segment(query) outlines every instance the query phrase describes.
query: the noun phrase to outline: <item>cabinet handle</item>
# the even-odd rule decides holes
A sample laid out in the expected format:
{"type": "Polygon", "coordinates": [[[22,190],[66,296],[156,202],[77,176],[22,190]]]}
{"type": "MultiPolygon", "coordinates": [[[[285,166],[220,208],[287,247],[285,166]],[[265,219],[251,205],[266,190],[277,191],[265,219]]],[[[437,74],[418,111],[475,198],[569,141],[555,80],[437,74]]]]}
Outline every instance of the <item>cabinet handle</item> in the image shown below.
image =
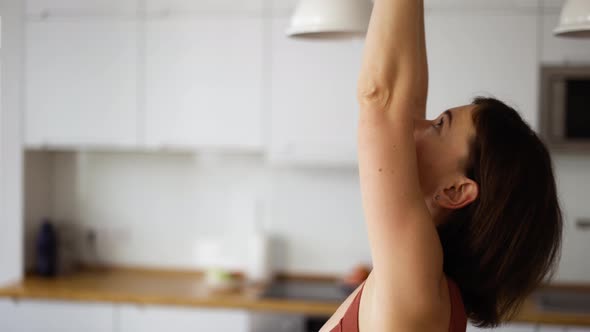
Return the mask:
{"type": "Polygon", "coordinates": [[[590,229],[590,219],[579,219],[576,221],[576,225],[578,229],[585,230],[590,229]]]}
{"type": "Polygon", "coordinates": [[[44,20],[48,19],[51,14],[50,10],[46,9],[45,9],[41,11],[40,16],[41,19],[44,20]]]}

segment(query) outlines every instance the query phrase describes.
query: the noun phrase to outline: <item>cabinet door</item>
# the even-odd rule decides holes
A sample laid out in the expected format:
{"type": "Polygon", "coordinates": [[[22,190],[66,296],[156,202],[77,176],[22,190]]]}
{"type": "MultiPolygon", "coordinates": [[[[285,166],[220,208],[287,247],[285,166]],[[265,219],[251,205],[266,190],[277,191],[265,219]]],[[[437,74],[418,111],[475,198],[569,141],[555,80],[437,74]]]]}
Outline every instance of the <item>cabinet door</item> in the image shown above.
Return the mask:
{"type": "Polygon", "coordinates": [[[532,324],[510,323],[512,324],[506,324],[501,326],[494,329],[482,328],[478,328],[468,324],[466,332],[483,332],[487,331],[500,332],[536,332],[536,326],[532,324]]]}
{"type": "Polygon", "coordinates": [[[146,11],[153,13],[182,13],[211,12],[219,14],[232,12],[251,13],[257,13],[261,14],[263,7],[263,0],[224,0],[206,1],[184,0],[146,0],[146,11]]]}
{"type": "Polygon", "coordinates": [[[164,146],[197,148],[201,147],[230,148],[260,150],[262,146],[262,25],[261,19],[245,18],[205,18],[191,19],[172,17],[167,19],[155,19],[147,21],[146,64],[146,143],[153,147],[164,146]]]}
{"type": "Polygon", "coordinates": [[[124,147],[135,146],[137,139],[137,109],[136,105],[137,65],[137,41],[136,36],[137,22],[123,20],[96,20],[88,19],[83,21],[73,20],[61,21],[57,20],[39,21],[32,21],[27,24],[25,143],[29,146],[103,146],[124,147]]]}
{"type": "Polygon", "coordinates": [[[566,332],[566,328],[565,326],[547,325],[539,325],[536,331],[537,332],[566,332]]]}
{"type": "Polygon", "coordinates": [[[14,328],[18,325],[15,319],[16,315],[16,306],[15,302],[10,299],[4,298],[0,298],[0,331],[18,331],[14,328]]]}
{"type": "Polygon", "coordinates": [[[23,69],[22,62],[23,53],[22,41],[23,23],[20,19],[23,15],[23,9],[19,4],[19,0],[0,1],[0,67],[0,221],[2,228],[0,235],[0,287],[19,281],[23,277],[24,269],[23,206],[24,191],[22,182],[23,174],[23,155],[21,127],[22,117],[21,84],[23,80],[22,73],[23,69]]]}
{"type": "Polygon", "coordinates": [[[0,330],[10,332],[78,332],[82,331],[87,332],[114,332],[113,306],[102,304],[56,302],[50,301],[16,301],[18,302],[0,303],[0,330]]]}
{"type": "Polygon", "coordinates": [[[559,20],[559,11],[552,11],[540,16],[542,30],[542,35],[541,62],[546,63],[562,64],[567,63],[580,63],[587,64],[590,59],[590,42],[586,39],[557,37],[553,34],[553,30],[557,27],[559,20]]]}
{"type": "MultiPolygon", "coordinates": [[[[303,315],[297,314],[283,314],[275,312],[252,312],[249,317],[249,330],[252,332],[298,332],[305,331],[306,319],[303,315]]],[[[310,331],[310,328],[306,329],[310,331]]]]}
{"type": "Polygon", "coordinates": [[[27,14],[33,16],[58,15],[56,16],[69,15],[127,15],[136,13],[138,6],[138,0],[26,0],[27,14]]]}
{"type": "Polygon", "coordinates": [[[454,9],[459,8],[464,9],[464,8],[489,9],[519,9],[523,8],[536,9],[538,5],[538,0],[496,0],[492,1],[484,0],[425,0],[425,8],[452,8],[454,9]]]}
{"type": "Polygon", "coordinates": [[[469,103],[474,96],[481,95],[487,96],[491,95],[515,107],[533,128],[537,128],[537,90],[538,80],[536,18],[535,14],[504,13],[497,11],[490,12],[432,11],[426,16],[426,30],[430,76],[428,108],[428,117],[433,118],[448,108],[469,103]]]}
{"type": "Polygon", "coordinates": [[[166,331],[183,332],[248,332],[249,327],[248,312],[237,310],[194,308],[196,309],[176,308],[149,307],[123,306],[119,308],[119,327],[118,332],[162,332],[164,326],[166,331]]]}
{"type": "Polygon", "coordinates": [[[358,105],[356,97],[356,87],[362,56],[363,42],[359,40],[293,39],[284,34],[290,20],[277,18],[272,21],[271,80],[271,134],[270,159],[275,162],[282,162],[321,165],[355,165],[357,160],[356,155],[356,128],[358,119],[358,105]]]}

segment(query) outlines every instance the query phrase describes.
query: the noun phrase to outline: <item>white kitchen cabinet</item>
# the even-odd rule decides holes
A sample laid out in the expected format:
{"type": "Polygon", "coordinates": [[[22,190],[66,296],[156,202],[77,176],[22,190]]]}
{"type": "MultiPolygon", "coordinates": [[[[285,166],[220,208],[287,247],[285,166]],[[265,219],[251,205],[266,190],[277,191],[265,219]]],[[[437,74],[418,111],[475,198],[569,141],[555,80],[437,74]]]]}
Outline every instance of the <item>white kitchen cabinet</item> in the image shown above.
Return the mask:
{"type": "Polygon", "coordinates": [[[16,323],[14,319],[16,316],[16,306],[15,302],[10,299],[6,298],[0,298],[0,331],[12,332],[16,323]]]}
{"type": "Polygon", "coordinates": [[[485,328],[477,328],[472,325],[468,324],[466,332],[483,332],[487,331],[500,332],[536,332],[536,328],[534,324],[511,323],[509,324],[501,325],[501,326],[493,329],[485,328]]]}
{"type": "Polygon", "coordinates": [[[134,147],[137,143],[137,23],[132,20],[98,19],[71,20],[49,19],[40,21],[31,21],[27,22],[26,45],[27,49],[26,62],[26,98],[25,123],[25,142],[28,147],[49,146],[82,146],[134,147]]]}
{"type": "Polygon", "coordinates": [[[26,10],[28,15],[33,17],[54,16],[91,15],[89,16],[102,15],[106,15],[110,16],[115,15],[131,15],[137,13],[138,3],[139,0],[26,0],[26,10]]]}
{"type": "Polygon", "coordinates": [[[114,321],[114,310],[112,305],[108,304],[81,303],[73,302],[47,301],[38,301],[26,300],[22,301],[2,300],[0,306],[0,331],[13,332],[115,332],[114,321]]]}
{"type": "Polygon", "coordinates": [[[492,1],[486,0],[425,0],[424,2],[426,8],[455,8],[463,10],[467,8],[469,9],[473,8],[478,9],[521,9],[525,8],[532,9],[536,9],[538,5],[538,0],[496,0],[492,1]]]}
{"type": "Polygon", "coordinates": [[[587,64],[590,60],[590,42],[588,39],[556,37],[552,31],[557,27],[559,20],[559,11],[551,11],[540,16],[541,32],[540,40],[542,44],[541,51],[541,62],[552,64],[587,64]]]}
{"type": "Polygon", "coordinates": [[[356,85],[361,63],[363,44],[361,40],[294,39],[286,37],[285,32],[289,22],[288,18],[277,18],[272,20],[272,36],[270,93],[271,103],[271,130],[269,158],[272,162],[317,165],[355,165],[357,160],[356,149],[356,129],[358,118],[358,105],[356,97],[356,85]]]}
{"type": "Polygon", "coordinates": [[[23,167],[22,135],[21,131],[22,123],[22,74],[23,42],[24,26],[21,19],[24,9],[20,0],[6,0],[0,2],[0,130],[0,221],[2,228],[0,235],[0,287],[19,281],[22,277],[24,272],[23,205],[23,187],[22,183],[23,167]]]}
{"type": "Polygon", "coordinates": [[[126,305],[119,308],[118,320],[119,322],[118,332],[160,332],[164,330],[178,332],[248,332],[249,327],[248,312],[240,310],[197,308],[182,308],[149,306],[145,307],[131,306],[126,305]]]}
{"type": "Polygon", "coordinates": [[[536,14],[528,14],[493,12],[430,11],[426,17],[426,31],[430,77],[428,108],[428,118],[433,118],[450,107],[470,103],[472,98],[479,95],[493,96],[515,107],[533,128],[537,128],[537,96],[538,76],[536,26],[536,14]]]}
{"type": "Polygon", "coordinates": [[[223,18],[181,18],[173,16],[151,19],[146,22],[145,99],[146,143],[148,147],[219,148],[250,150],[262,150],[262,60],[262,20],[255,18],[227,17],[223,18]]]}
{"type": "Polygon", "coordinates": [[[206,1],[184,0],[145,0],[147,13],[158,14],[179,14],[177,13],[190,14],[204,13],[213,14],[238,13],[250,13],[260,15],[262,12],[264,0],[224,0],[206,1]]]}
{"type": "Polygon", "coordinates": [[[538,0],[540,4],[542,4],[544,8],[554,10],[560,10],[564,4],[567,0],[538,0]]]}
{"type": "Polygon", "coordinates": [[[537,328],[536,332],[566,332],[567,327],[566,326],[546,325],[539,325],[537,328]]]}

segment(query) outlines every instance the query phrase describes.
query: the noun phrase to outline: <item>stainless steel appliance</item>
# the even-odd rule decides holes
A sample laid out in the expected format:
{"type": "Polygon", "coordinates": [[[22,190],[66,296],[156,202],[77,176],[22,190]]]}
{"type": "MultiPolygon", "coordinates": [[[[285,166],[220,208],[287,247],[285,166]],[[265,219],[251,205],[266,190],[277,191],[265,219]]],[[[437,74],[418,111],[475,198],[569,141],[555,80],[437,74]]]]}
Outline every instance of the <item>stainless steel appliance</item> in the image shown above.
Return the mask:
{"type": "MultiPolygon", "coordinates": [[[[342,303],[353,290],[334,282],[322,281],[275,281],[268,287],[261,297],[277,300],[293,301],[320,302],[332,302],[336,304],[342,303]]],[[[251,315],[251,321],[250,331],[255,332],[317,332],[329,318],[328,316],[309,316],[302,314],[287,314],[268,312],[256,312],[251,315]]]]}
{"type": "Polygon", "coordinates": [[[540,93],[541,117],[541,134],[549,146],[553,149],[561,150],[590,151],[590,64],[586,66],[544,66],[541,70],[541,89],[540,93]]]}

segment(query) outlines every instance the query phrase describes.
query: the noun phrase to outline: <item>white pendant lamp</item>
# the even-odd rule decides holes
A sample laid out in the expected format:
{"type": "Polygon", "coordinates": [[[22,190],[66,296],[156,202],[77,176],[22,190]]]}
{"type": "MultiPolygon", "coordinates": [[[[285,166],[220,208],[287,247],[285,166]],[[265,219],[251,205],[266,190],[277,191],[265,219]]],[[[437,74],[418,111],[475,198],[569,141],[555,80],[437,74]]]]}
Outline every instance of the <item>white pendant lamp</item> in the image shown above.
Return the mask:
{"type": "Polygon", "coordinates": [[[312,37],[345,34],[352,34],[350,35],[365,33],[369,23],[373,3],[369,0],[300,0],[292,17],[290,26],[286,32],[288,36],[297,37],[312,37]]]}
{"type": "Polygon", "coordinates": [[[570,37],[575,37],[590,38],[590,0],[567,0],[563,7],[558,27],[554,30],[555,36],[570,37]]]}

